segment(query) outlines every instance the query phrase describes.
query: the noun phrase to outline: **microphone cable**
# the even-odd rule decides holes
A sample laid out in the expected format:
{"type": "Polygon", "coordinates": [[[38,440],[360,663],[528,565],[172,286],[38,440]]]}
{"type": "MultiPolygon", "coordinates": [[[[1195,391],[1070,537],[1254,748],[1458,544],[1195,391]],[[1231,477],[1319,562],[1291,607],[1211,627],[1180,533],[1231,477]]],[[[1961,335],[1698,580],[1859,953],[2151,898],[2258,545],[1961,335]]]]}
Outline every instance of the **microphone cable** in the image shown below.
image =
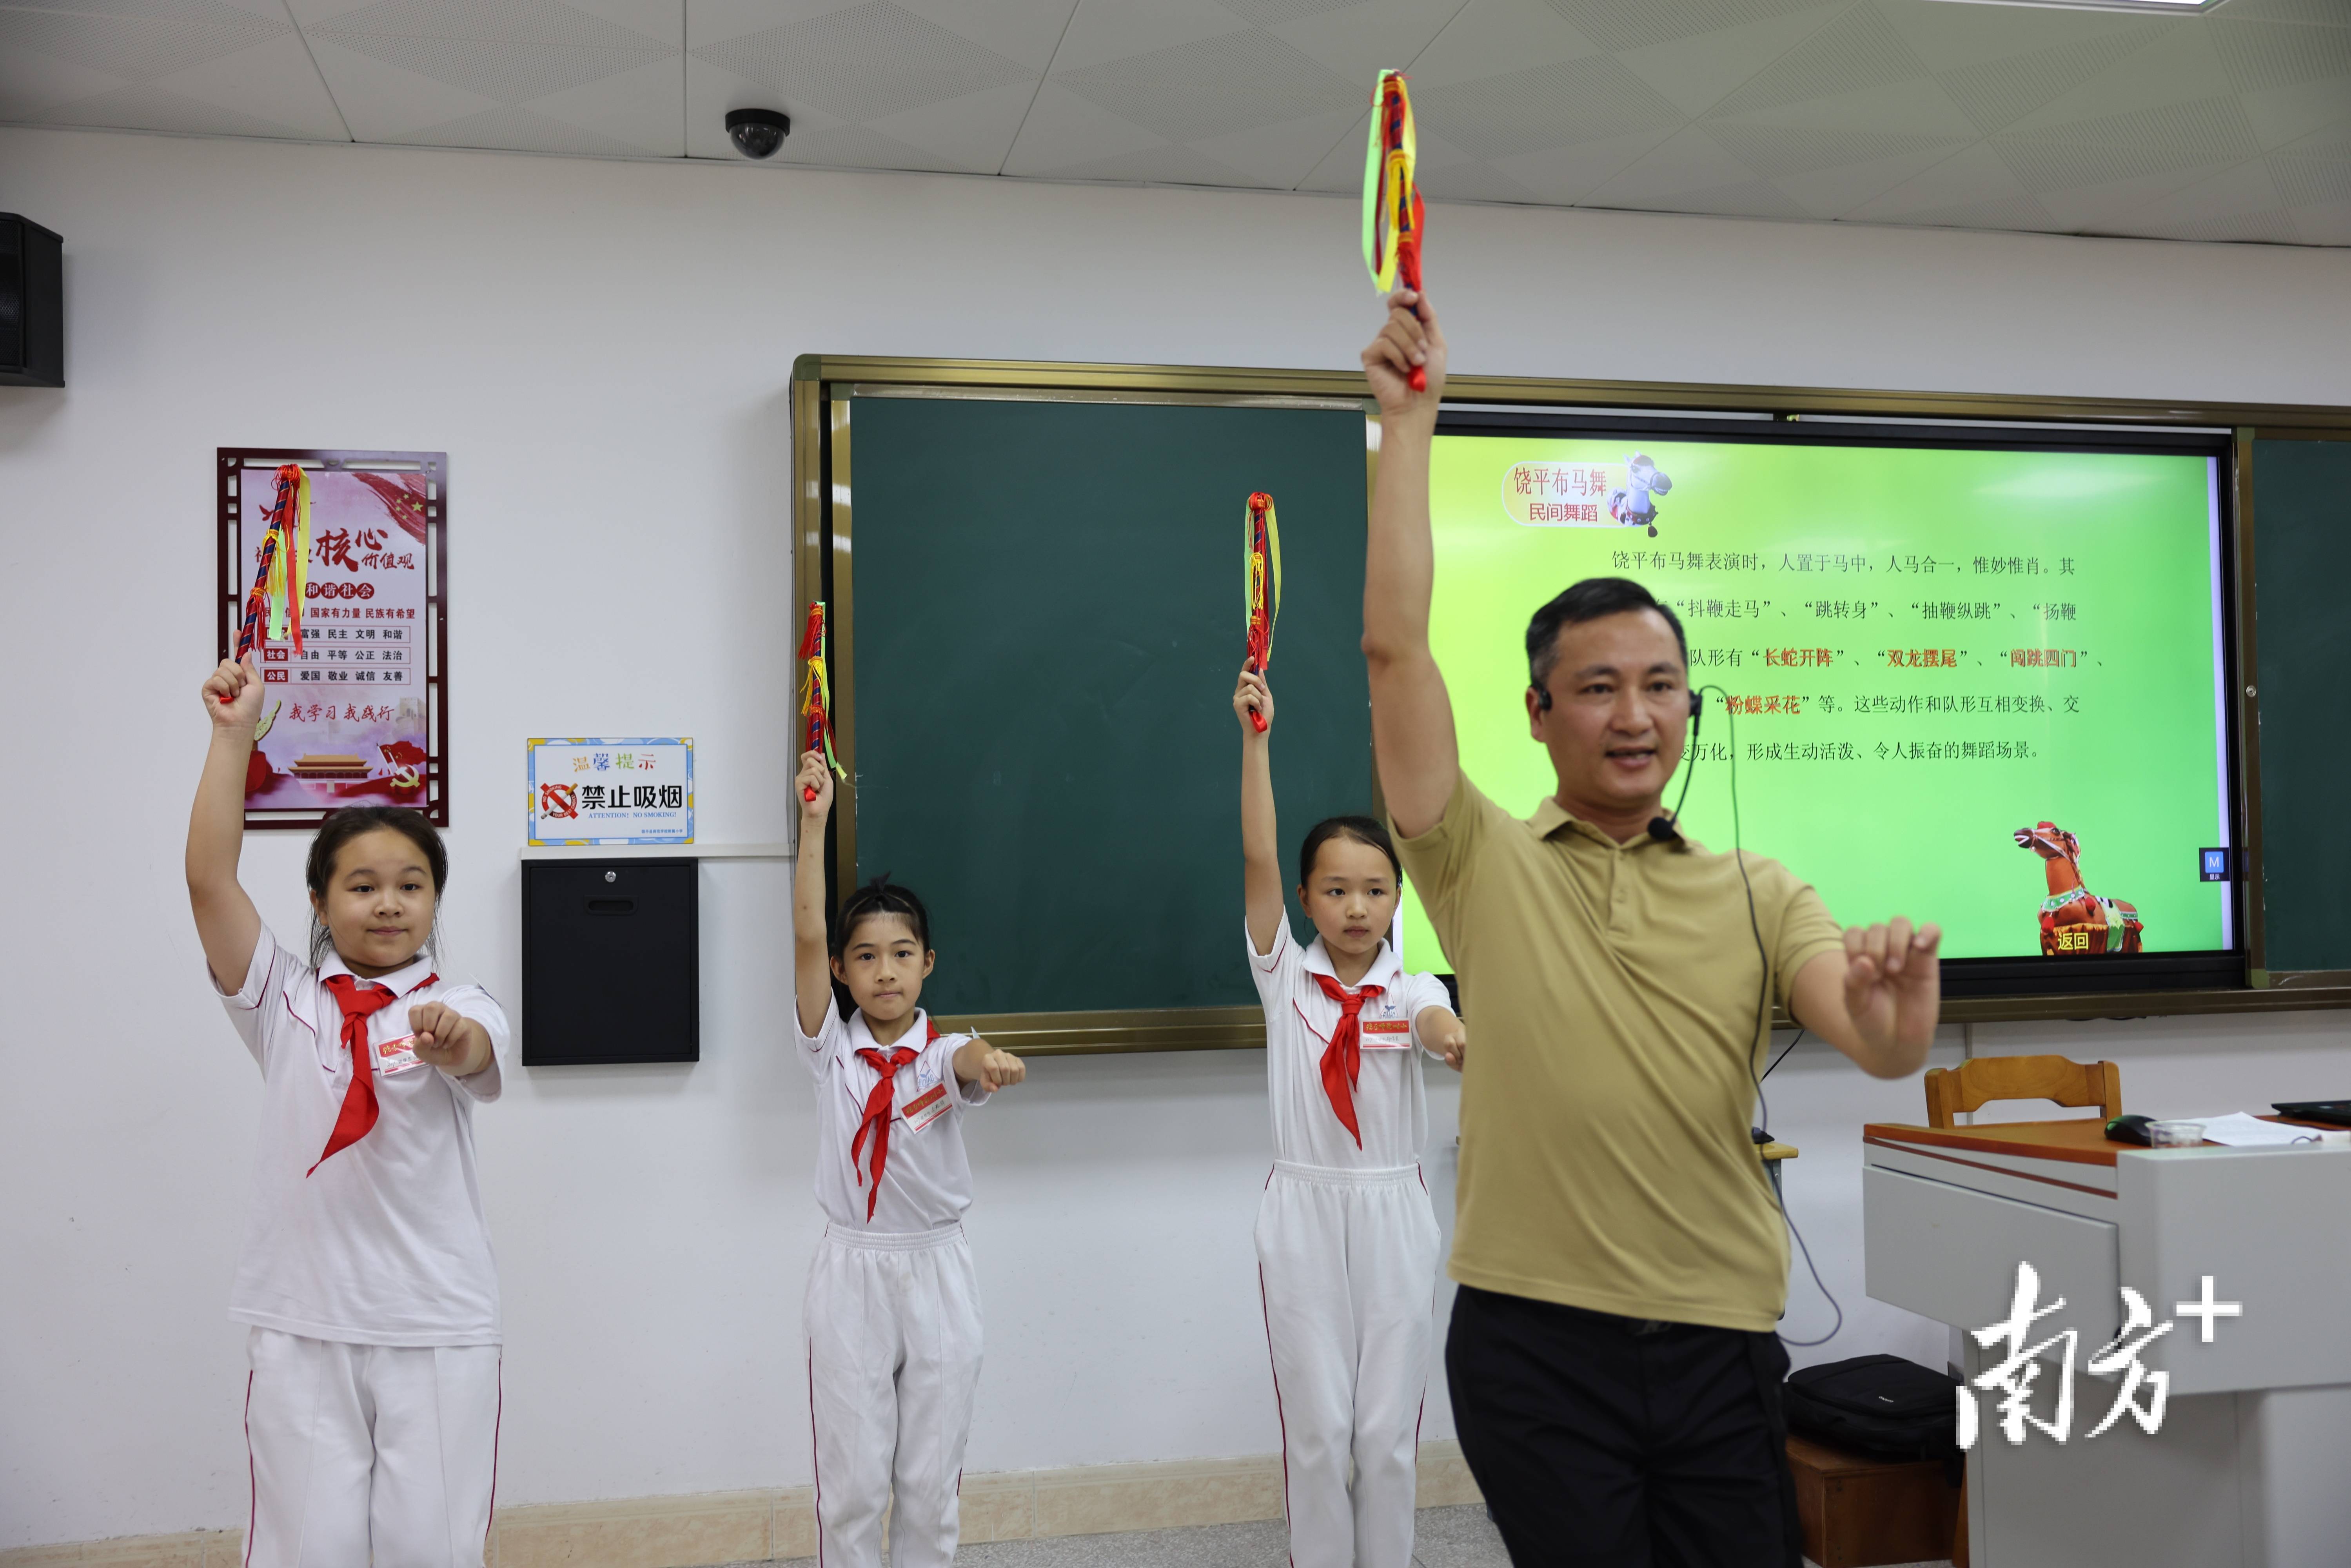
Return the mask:
{"type": "MultiPolygon", "coordinates": [[[[1733,817],[1734,855],[1742,883],[1761,971],[1755,1016],[1747,1057],[1764,1133],[1769,1134],[1770,1113],[1762,1084],[1763,1073],[1756,1069],[1757,1046],[1753,1042],[1762,1037],[1769,1050],[1765,1028],[1771,984],[1771,963],[1761,932],[1750,881],[1744,865],[1742,832],[1736,780],[1737,753],[1734,706],[1723,687],[1710,683],[1696,688],[1702,693],[1711,691],[1722,696],[1729,730],[1729,794],[1733,817]]],[[[1827,1343],[1841,1331],[1844,1321],[1842,1307],[1823,1280],[1801,1232],[1787,1209],[1783,1195],[1776,1183],[1772,1188],[1776,1204],[1816,1286],[1832,1307],[1835,1318],[1829,1333],[1816,1339],[1800,1340],[1780,1333],[1782,1343],[1795,1348],[1812,1348],[1827,1343]]],[[[1771,1064],[1774,1068],[1791,1051],[1804,1031],[1800,1028],[1797,1036],[1771,1064]]],[[[1682,794],[1685,798],[1690,779],[1686,775],[1682,794]]],[[[1677,799],[1676,815],[1677,823],[1680,804],[1677,799]]]]}

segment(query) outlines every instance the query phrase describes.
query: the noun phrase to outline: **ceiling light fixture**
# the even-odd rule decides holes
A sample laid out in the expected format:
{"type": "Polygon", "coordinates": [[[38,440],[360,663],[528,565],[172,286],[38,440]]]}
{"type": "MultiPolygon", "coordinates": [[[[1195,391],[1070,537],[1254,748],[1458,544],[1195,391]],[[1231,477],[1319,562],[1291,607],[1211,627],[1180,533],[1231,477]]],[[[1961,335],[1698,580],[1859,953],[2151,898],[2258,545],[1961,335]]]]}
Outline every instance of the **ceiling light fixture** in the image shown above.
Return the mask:
{"type": "Polygon", "coordinates": [[[2204,13],[2222,5],[2225,0],[1945,0],[1949,3],[2018,5],[2030,7],[2102,11],[2145,15],[2154,14],[2173,15],[2204,13]]]}

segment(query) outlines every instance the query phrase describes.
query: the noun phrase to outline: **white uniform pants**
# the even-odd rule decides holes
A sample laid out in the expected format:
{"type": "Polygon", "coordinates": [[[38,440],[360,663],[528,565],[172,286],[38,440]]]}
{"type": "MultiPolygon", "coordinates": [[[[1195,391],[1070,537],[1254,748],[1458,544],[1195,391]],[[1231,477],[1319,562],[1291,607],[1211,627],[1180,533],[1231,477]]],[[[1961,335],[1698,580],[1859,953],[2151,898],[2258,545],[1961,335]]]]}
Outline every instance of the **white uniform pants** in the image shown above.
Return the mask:
{"type": "Polygon", "coordinates": [[[1283,1442],[1285,1501],[1293,1568],[1408,1568],[1413,1553],[1417,1435],[1426,1378],[1440,1234],[1416,1166],[1346,1171],[1277,1162],[1263,1196],[1255,1234],[1283,1442]]]}
{"type": "Polygon", "coordinates": [[[820,1568],[878,1568],[883,1562],[883,1520],[890,1503],[890,1555],[897,1568],[942,1568],[953,1560],[958,1538],[958,1487],[981,1359],[981,1315],[974,1266],[961,1227],[919,1234],[872,1234],[829,1226],[810,1271],[805,1310],[817,1499],[820,1568]]]}
{"type": "Polygon", "coordinates": [[[481,1568],[491,1518],[500,1407],[500,1347],[494,1345],[409,1348],[328,1342],[256,1327],[248,1332],[249,1380],[246,1416],[253,1490],[246,1568],[481,1568]]]}

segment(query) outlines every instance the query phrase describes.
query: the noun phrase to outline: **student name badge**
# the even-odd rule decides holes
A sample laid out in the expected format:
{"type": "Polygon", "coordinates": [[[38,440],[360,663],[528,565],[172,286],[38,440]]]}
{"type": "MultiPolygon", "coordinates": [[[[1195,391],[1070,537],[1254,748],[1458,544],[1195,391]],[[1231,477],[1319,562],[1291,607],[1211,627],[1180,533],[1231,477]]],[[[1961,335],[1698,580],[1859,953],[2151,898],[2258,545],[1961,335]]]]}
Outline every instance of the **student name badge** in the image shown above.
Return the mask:
{"type": "Polygon", "coordinates": [[[377,1072],[386,1076],[393,1075],[423,1065],[423,1061],[413,1050],[416,1034],[411,1033],[398,1038],[379,1042],[374,1046],[377,1072]]]}
{"type": "Polygon", "coordinates": [[[1411,1022],[1407,1019],[1363,1019],[1359,1023],[1362,1048],[1367,1050],[1408,1050],[1411,1046],[1411,1022]]]}
{"type": "Polygon", "coordinates": [[[946,1113],[949,1107],[946,1086],[942,1081],[903,1106],[902,1114],[911,1131],[919,1132],[946,1113]]]}

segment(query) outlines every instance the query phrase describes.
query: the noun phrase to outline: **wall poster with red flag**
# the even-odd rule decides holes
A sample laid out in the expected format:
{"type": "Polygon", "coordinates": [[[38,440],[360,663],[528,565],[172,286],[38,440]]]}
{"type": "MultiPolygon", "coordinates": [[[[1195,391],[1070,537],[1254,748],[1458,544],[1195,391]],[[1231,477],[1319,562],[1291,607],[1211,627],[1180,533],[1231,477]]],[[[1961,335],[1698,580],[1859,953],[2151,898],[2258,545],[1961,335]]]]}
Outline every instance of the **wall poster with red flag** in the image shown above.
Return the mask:
{"type": "Polygon", "coordinates": [[[246,781],[246,826],[308,828],[346,805],[406,805],[423,810],[436,826],[448,824],[446,746],[446,587],[447,457],[442,453],[221,447],[217,453],[218,657],[249,654],[266,682],[261,718],[246,781]]]}

